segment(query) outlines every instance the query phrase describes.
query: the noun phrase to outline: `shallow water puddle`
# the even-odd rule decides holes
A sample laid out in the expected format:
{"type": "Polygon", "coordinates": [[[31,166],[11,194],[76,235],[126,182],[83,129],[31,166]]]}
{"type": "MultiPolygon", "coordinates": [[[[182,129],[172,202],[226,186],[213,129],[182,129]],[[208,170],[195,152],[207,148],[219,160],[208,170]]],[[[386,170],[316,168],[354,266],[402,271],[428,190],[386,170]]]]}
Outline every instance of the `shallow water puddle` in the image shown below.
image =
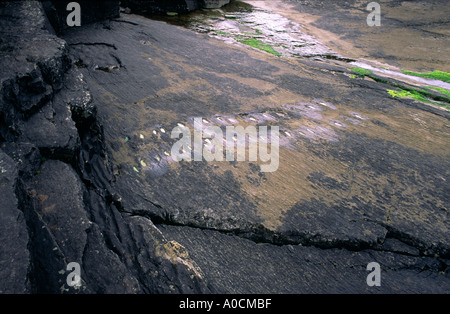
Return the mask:
{"type": "Polygon", "coordinates": [[[373,61],[366,60],[362,61],[357,61],[351,62],[349,64],[365,70],[373,72],[376,74],[381,75],[385,77],[390,77],[399,80],[409,82],[413,84],[417,84],[423,86],[430,86],[450,90],[450,83],[435,79],[421,77],[408,74],[404,73],[398,68],[377,62],[373,61]]]}
{"type": "Polygon", "coordinates": [[[231,5],[227,5],[220,9],[209,10],[205,9],[196,11],[182,15],[170,17],[152,17],[175,25],[182,26],[200,33],[206,33],[213,37],[220,39],[231,44],[245,44],[253,47],[279,56],[290,57],[303,57],[325,59],[345,59],[323,44],[316,38],[303,32],[302,26],[278,14],[271,11],[255,7],[244,2],[236,1],[231,5]]]}

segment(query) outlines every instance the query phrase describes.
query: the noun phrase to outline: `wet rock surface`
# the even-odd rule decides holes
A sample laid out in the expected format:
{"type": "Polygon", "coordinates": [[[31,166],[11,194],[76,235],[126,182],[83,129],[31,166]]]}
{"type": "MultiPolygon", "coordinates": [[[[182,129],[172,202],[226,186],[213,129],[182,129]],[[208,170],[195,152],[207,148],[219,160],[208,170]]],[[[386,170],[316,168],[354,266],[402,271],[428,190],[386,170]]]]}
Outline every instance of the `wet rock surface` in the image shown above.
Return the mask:
{"type": "Polygon", "coordinates": [[[176,15],[179,13],[184,13],[193,11],[200,8],[217,9],[222,7],[230,2],[230,0],[163,0],[165,1],[157,0],[124,0],[126,1],[121,1],[120,5],[125,8],[125,12],[130,12],[140,14],[163,14],[176,15]]]}
{"type": "Polygon", "coordinates": [[[0,215],[0,239],[1,243],[0,248],[0,293],[25,293],[29,291],[28,270],[30,260],[30,256],[27,248],[28,240],[28,235],[24,216],[19,207],[19,203],[15,192],[18,178],[18,171],[16,163],[6,154],[0,149],[0,191],[2,196],[0,203],[1,212],[0,215]]]}
{"type": "MultiPolygon", "coordinates": [[[[53,34],[39,1],[0,3],[0,19],[5,36],[0,45],[2,57],[0,119],[0,190],[5,197],[1,200],[0,253],[2,292],[58,293],[449,293],[450,236],[448,215],[450,168],[448,140],[448,111],[411,100],[392,98],[385,90],[391,86],[387,77],[384,82],[352,77],[345,60],[307,55],[278,55],[237,42],[229,42],[208,31],[186,29],[132,14],[62,31],[60,38],[53,34]],[[201,117],[203,133],[211,126],[280,126],[279,166],[275,172],[261,172],[262,161],[174,161],[170,148],[178,140],[170,137],[174,126],[195,127],[195,117],[201,117]],[[378,262],[382,270],[382,286],[370,288],[366,283],[367,263],[378,262]],[[73,287],[66,282],[71,261],[81,265],[81,284],[73,287]]],[[[269,35],[260,29],[261,43],[269,35]]],[[[245,27],[253,29],[255,20],[249,20],[245,27]]],[[[243,17],[234,16],[220,21],[227,22],[243,17]]]]}
{"type": "Polygon", "coordinates": [[[311,246],[288,245],[278,246],[254,242],[234,236],[227,235],[211,230],[202,230],[188,227],[158,226],[165,234],[183,243],[207,275],[216,278],[211,284],[221,293],[259,293],[264,294],[285,293],[355,293],[417,293],[419,289],[424,289],[420,293],[442,293],[448,290],[448,278],[439,274],[447,261],[440,262],[432,258],[406,255],[384,251],[367,250],[356,252],[335,248],[322,250],[311,246]],[[375,259],[382,265],[383,273],[383,284],[375,289],[368,286],[365,281],[367,274],[366,265],[375,259]]]}
{"type": "Polygon", "coordinates": [[[284,0],[278,5],[281,10],[287,7],[291,8],[285,16],[300,20],[310,24],[311,31],[319,34],[323,42],[350,58],[358,56],[361,58],[376,59],[394,66],[415,71],[425,72],[431,69],[440,69],[449,73],[449,66],[445,56],[449,53],[449,40],[448,31],[450,22],[448,18],[448,3],[442,0],[424,1],[407,1],[395,0],[377,1],[381,9],[381,27],[368,27],[365,20],[370,12],[367,8],[368,2],[364,2],[353,0],[342,2],[336,2],[331,0],[319,1],[302,1],[296,2],[284,0]]]}

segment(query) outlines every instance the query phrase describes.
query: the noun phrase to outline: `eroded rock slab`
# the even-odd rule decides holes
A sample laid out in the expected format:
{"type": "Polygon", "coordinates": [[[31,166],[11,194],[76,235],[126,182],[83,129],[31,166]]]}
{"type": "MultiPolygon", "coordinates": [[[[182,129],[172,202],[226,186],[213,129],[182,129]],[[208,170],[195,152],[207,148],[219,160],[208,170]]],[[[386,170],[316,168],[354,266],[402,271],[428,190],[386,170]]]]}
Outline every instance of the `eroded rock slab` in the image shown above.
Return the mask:
{"type": "Polygon", "coordinates": [[[67,47],[65,42],[51,33],[49,24],[40,2],[36,1],[13,1],[2,3],[0,7],[1,23],[2,41],[0,49],[2,68],[0,82],[2,96],[0,100],[2,127],[2,137],[10,140],[15,136],[20,135],[23,130],[17,125],[20,120],[27,119],[45,106],[62,87],[64,74],[70,66],[70,62],[67,52],[67,47]]]}
{"type": "MultiPolygon", "coordinates": [[[[172,31],[172,25],[131,17],[138,25],[115,22],[111,30],[93,28],[88,37],[82,35],[89,49],[76,45],[82,34],[76,30],[66,36],[73,54],[89,66],[81,68],[93,90],[100,95],[96,103],[105,125],[105,136],[111,144],[111,153],[117,165],[116,187],[124,211],[146,216],[161,222],[236,232],[275,243],[283,242],[313,244],[326,247],[345,246],[355,249],[380,247],[389,232],[420,249],[423,254],[448,256],[448,229],[441,208],[446,202],[445,186],[433,181],[445,173],[447,150],[440,144],[444,139],[436,132],[427,147],[440,147],[438,154],[411,142],[409,136],[395,129],[396,119],[403,115],[401,124],[413,126],[416,122],[409,113],[417,111],[378,93],[385,88],[378,83],[366,81],[356,83],[367,87],[363,98],[350,87],[354,83],[348,77],[325,74],[339,67],[308,61],[298,63],[309,67],[306,75],[297,66],[256,53],[252,54],[230,47],[229,56],[218,41],[198,37],[195,33],[178,29],[172,31]],[[227,125],[280,125],[280,168],[273,173],[260,173],[258,163],[244,162],[183,163],[172,162],[170,149],[176,140],[170,138],[170,132],[177,124],[192,127],[195,116],[202,117],[203,124],[223,127],[227,125]],[[121,67],[108,72],[91,69],[95,65],[104,64],[111,56],[120,61],[121,67]],[[117,39],[124,36],[108,37],[110,32],[125,34],[131,31],[141,34],[125,44],[117,39]],[[441,228],[436,229],[413,213],[417,207],[441,228]],[[150,77],[159,75],[158,84],[142,79],[144,68],[150,77]],[[440,200],[435,208],[427,207],[427,198],[440,200]],[[125,83],[130,75],[137,83],[130,88],[125,83]],[[209,51],[201,60],[193,57],[205,49],[209,51]],[[385,193],[403,195],[399,203],[385,193]],[[425,225],[422,235],[417,234],[416,223],[425,225]],[[406,186],[421,193],[407,192],[406,186]],[[113,128],[118,123],[124,126],[119,129],[113,128]],[[403,174],[416,173],[417,178],[403,174]],[[148,41],[141,37],[145,32],[148,41]],[[181,90],[182,98],[175,90],[181,90]]],[[[423,112],[431,126],[417,137],[438,129],[446,118],[423,112]]]]}
{"type": "MultiPolygon", "coordinates": [[[[109,200],[112,178],[104,150],[102,127],[97,119],[97,111],[85,80],[68,56],[66,42],[53,34],[40,2],[1,2],[2,30],[5,34],[1,43],[2,62],[1,128],[0,172],[1,206],[0,236],[1,293],[191,293],[210,292],[202,272],[183,247],[174,241],[168,241],[148,218],[123,216],[109,200]],[[68,278],[74,262],[79,266],[81,282],[74,286],[69,284],[68,278]]],[[[116,198],[112,198],[115,204],[121,203],[116,198]]]]}
{"type": "Polygon", "coordinates": [[[15,253],[21,260],[17,274],[2,273],[14,290],[50,293],[285,293],[448,292],[448,260],[449,256],[448,191],[448,114],[414,105],[412,100],[392,99],[386,92],[387,85],[370,80],[352,79],[343,66],[310,60],[288,60],[242,45],[229,45],[213,37],[130,14],[118,20],[67,30],[61,40],[49,31],[41,4],[34,2],[0,4],[4,32],[18,33],[10,18],[15,16],[25,35],[17,38],[21,51],[15,49],[13,36],[0,43],[3,57],[0,139],[8,156],[1,154],[6,170],[1,188],[7,197],[4,214],[17,229],[0,231],[9,244],[10,232],[29,235],[28,252],[23,250],[26,236],[18,246],[1,251],[7,264],[15,253]],[[205,126],[280,126],[279,166],[275,172],[261,172],[262,161],[204,161],[174,162],[170,150],[176,140],[169,135],[175,126],[195,127],[194,119],[200,117],[205,126]],[[381,288],[368,289],[366,265],[373,261],[380,263],[384,274],[381,288]],[[81,264],[81,287],[69,287],[66,280],[70,261],[81,264]],[[26,223],[12,220],[23,211],[26,223]]]}
{"type": "Polygon", "coordinates": [[[444,271],[449,265],[448,261],[438,261],[432,258],[422,257],[414,257],[387,252],[367,250],[356,252],[336,248],[323,250],[315,247],[307,247],[295,245],[275,246],[268,244],[259,244],[235,236],[225,235],[215,231],[197,229],[186,227],[163,226],[157,225],[168,238],[178,241],[188,249],[214,287],[221,293],[255,293],[262,294],[295,293],[352,293],[356,291],[363,293],[448,293],[449,289],[448,283],[449,277],[444,271]],[[365,269],[371,261],[377,261],[382,271],[381,287],[370,287],[365,283],[369,272],[365,269]]]}
{"type": "MultiPolygon", "coordinates": [[[[120,1],[115,0],[99,1],[96,0],[92,1],[84,1],[82,0],[77,2],[80,6],[82,13],[80,16],[81,20],[80,23],[82,25],[118,17],[120,10],[120,1]]],[[[43,6],[50,22],[57,33],[59,33],[71,26],[67,26],[67,17],[73,10],[67,10],[67,6],[72,1],[55,1],[47,0],[43,2],[43,6]]]]}
{"type": "Polygon", "coordinates": [[[16,195],[17,182],[18,178],[18,168],[15,162],[0,148],[0,252],[0,293],[8,294],[27,293],[30,291],[30,284],[28,278],[28,273],[30,265],[30,255],[27,248],[29,239],[27,231],[27,226],[16,195]]]}

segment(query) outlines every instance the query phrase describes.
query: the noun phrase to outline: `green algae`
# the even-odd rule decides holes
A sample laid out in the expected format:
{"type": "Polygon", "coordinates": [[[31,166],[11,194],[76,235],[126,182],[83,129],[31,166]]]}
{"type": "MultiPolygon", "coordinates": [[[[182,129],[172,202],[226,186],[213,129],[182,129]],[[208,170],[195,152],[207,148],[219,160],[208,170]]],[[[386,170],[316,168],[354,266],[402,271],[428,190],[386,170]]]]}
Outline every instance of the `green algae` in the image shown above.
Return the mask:
{"type": "Polygon", "coordinates": [[[443,88],[431,86],[428,86],[424,88],[435,90],[442,94],[447,96],[450,97],[450,90],[445,89],[443,88]]]}
{"type": "Polygon", "coordinates": [[[450,83],[450,73],[445,72],[441,71],[435,71],[427,73],[419,73],[410,71],[402,70],[403,73],[409,75],[432,79],[439,80],[449,83],[450,83]]]}
{"type": "MultiPolygon", "coordinates": [[[[410,89],[407,90],[403,89],[399,91],[388,89],[387,88],[387,92],[393,97],[406,98],[411,98],[418,101],[428,104],[431,104],[441,106],[449,110],[450,110],[450,106],[448,104],[435,101],[431,100],[432,97],[429,96],[433,94],[431,94],[426,91],[422,90],[410,89]]],[[[450,99],[446,98],[447,102],[450,102],[450,99]]]]}
{"type": "Polygon", "coordinates": [[[237,40],[242,43],[258,49],[272,54],[278,56],[282,56],[280,55],[282,54],[275,50],[274,49],[271,45],[266,44],[259,40],[254,38],[248,38],[250,39],[245,39],[237,40]]]}
{"type": "Polygon", "coordinates": [[[350,68],[350,70],[356,72],[361,76],[365,76],[371,74],[372,74],[374,73],[370,70],[365,69],[357,67],[352,67],[354,68],[350,68]]]}

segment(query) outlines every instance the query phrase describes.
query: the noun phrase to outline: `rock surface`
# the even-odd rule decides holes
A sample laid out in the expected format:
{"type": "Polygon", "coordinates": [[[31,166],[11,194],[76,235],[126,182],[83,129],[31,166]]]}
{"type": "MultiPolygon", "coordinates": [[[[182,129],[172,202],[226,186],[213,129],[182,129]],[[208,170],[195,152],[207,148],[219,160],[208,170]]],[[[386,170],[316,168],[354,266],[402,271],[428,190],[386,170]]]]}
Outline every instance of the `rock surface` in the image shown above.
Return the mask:
{"type": "Polygon", "coordinates": [[[380,0],[381,16],[381,27],[367,27],[366,18],[370,12],[366,6],[371,2],[364,2],[353,0],[338,2],[330,0],[320,1],[296,1],[284,0],[280,2],[274,2],[282,10],[288,8],[283,15],[295,21],[301,21],[308,24],[307,28],[319,35],[324,43],[350,58],[362,56],[377,60],[412,71],[426,72],[432,69],[439,69],[446,72],[450,72],[450,67],[446,57],[450,52],[448,44],[448,3],[440,0],[422,1],[380,0]]]}
{"type": "Polygon", "coordinates": [[[1,293],[190,293],[211,292],[200,269],[178,242],[167,240],[149,219],[120,214],[114,205],[119,203],[108,190],[111,176],[102,141],[102,127],[97,120],[96,108],[92,103],[92,98],[82,74],[73,66],[64,41],[53,35],[47,25],[42,5],[38,1],[1,3],[0,8],[2,31],[10,36],[22,30],[22,37],[13,47],[14,37],[2,42],[2,81],[2,117],[0,162],[2,199],[0,233],[1,293]],[[74,262],[81,267],[81,285],[71,286],[66,282],[71,269],[66,266],[74,262]]]}
{"type": "Polygon", "coordinates": [[[30,255],[27,248],[28,240],[27,228],[23,214],[19,207],[19,203],[16,194],[18,175],[18,168],[15,162],[6,154],[0,148],[0,194],[1,192],[0,204],[0,293],[10,294],[25,293],[29,291],[28,267],[30,263],[30,255]]]}
{"type": "Polygon", "coordinates": [[[275,246],[264,243],[259,243],[209,230],[202,230],[188,227],[158,226],[167,236],[183,243],[208,277],[216,279],[211,283],[219,293],[233,293],[244,294],[250,292],[259,294],[328,293],[388,293],[442,293],[448,290],[448,277],[439,274],[446,265],[433,258],[406,255],[383,251],[366,250],[358,252],[354,252],[338,248],[332,248],[323,250],[310,246],[289,245],[275,246]],[[382,265],[382,286],[373,288],[367,285],[365,280],[368,274],[366,266],[375,259],[382,265]]]}
{"type": "MultiPolygon", "coordinates": [[[[393,99],[386,91],[391,79],[377,80],[351,77],[347,64],[321,60],[280,58],[238,43],[232,45],[212,37],[133,14],[64,30],[56,37],[39,1],[0,3],[1,39],[0,168],[1,216],[0,227],[0,292],[20,293],[450,293],[450,236],[448,215],[450,168],[447,125],[449,113],[408,99],[393,99]],[[261,161],[174,162],[170,153],[175,140],[169,134],[176,125],[193,126],[194,117],[202,117],[204,125],[267,125],[280,127],[279,168],[274,172],[261,172],[261,161]],[[382,270],[382,285],[374,288],[366,285],[367,263],[378,262],[382,270]],[[81,286],[70,286],[67,281],[71,261],[81,266],[81,286]]],[[[99,18],[113,18],[107,9],[99,18]]],[[[191,5],[175,1],[170,4],[191,5]]]]}
{"type": "Polygon", "coordinates": [[[184,13],[192,11],[199,8],[200,4],[198,0],[168,0],[164,1],[156,0],[143,0],[145,1],[137,0],[126,0],[121,2],[121,6],[130,8],[133,13],[148,14],[154,13],[161,14],[166,14],[167,12],[171,12],[184,13]]]}
{"type": "Polygon", "coordinates": [[[229,0],[203,0],[203,2],[202,4],[204,8],[211,9],[215,9],[220,8],[225,5],[229,3],[231,1],[229,0]]]}
{"type": "MultiPolygon", "coordinates": [[[[119,17],[120,11],[120,1],[114,0],[106,0],[101,1],[97,0],[91,1],[82,0],[76,2],[79,4],[82,11],[80,16],[81,18],[80,24],[83,25],[108,19],[119,17]]],[[[71,27],[67,25],[67,17],[73,10],[67,10],[68,4],[73,1],[62,1],[46,0],[42,1],[45,12],[52,26],[57,33],[59,33],[71,27]]]]}
{"type": "Polygon", "coordinates": [[[130,12],[138,14],[161,14],[184,13],[191,12],[195,10],[200,8],[211,9],[218,9],[222,7],[230,2],[230,0],[126,0],[121,2],[121,7],[127,8],[127,12],[130,13],[130,12]]]}

